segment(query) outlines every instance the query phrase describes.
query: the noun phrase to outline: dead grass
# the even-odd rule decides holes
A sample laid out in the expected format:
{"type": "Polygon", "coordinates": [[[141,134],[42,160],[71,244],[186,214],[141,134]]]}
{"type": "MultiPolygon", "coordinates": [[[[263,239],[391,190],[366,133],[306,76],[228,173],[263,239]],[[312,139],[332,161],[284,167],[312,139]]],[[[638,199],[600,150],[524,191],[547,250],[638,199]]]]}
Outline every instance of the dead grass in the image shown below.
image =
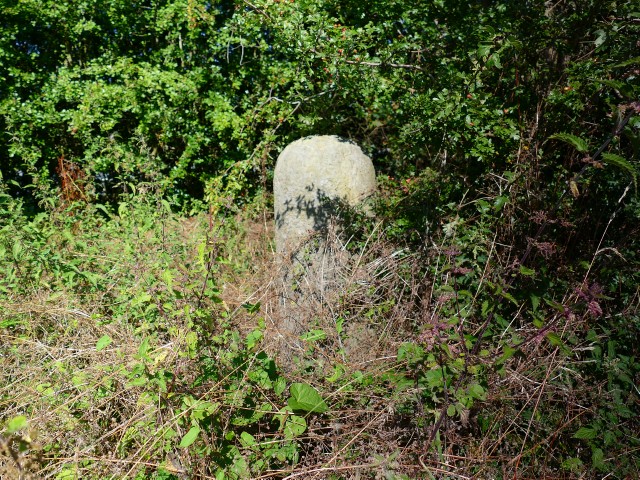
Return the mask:
{"type": "MultiPolygon", "coordinates": [[[[298,440],[301,456],[298,464],[284,470],[266,471],[260,478],[350,479],[407,478],[544,478],[573,479],[579,476],[561,468],[562,453],[582,419],[595,413],[585,399],[599,395],[603,385],[591,385],[579,373],[578,357],[547,341],[545,335],[515,312],[502,332],[484,342],[487,353],[472,359],[486,380],[486,399],[442,423],[435,445],[430,443],[434,422],[442,404],[453,403],[457,392],[452,384],[433,398],[425,397],[425,385],[418,382],[422,372],[397,361],[398,347],[409,341],[436,352],[439,342],[450,342],[451,349],[465,350],[429,326],[446,316],[445,304],[452,299],[435,291],[434,282],[453,282],[451,275],[435,279],[424,275],[424,262],[437,259],[409,253],[386,241],[377,228],[355,245],[333,229],[320,242],[334,261],[317,264],[277,257],[272,248],[272,221],[265,215],[257,220],[240,219],[212,228],[208,217],[167,222],[161,238],[145,233],[136,248],[139,261],[132,272],[122,261],[123,246],[115,235],[110,237],[99,264],[110,266],[114,276],[108,290],[80,296],[68,291],[37,290],[31,295],[14,296],[0,304],[0,321],[13,323],[11,329],[0,329],[0,413],[3,420],[25,414],[30,424],[26,434],[3,437],[0,442],[0,478],[53,478],[63,473],[73,478],[130,478],[141,471],[155,472],[161,467],[181,478],[209,478],[210,460],[194,452],[175,448],[175,442],[162,436],[172,428],[179,439],[187,430],[178,420],[190,412],[153,400],[146,385],[137,385],[131,374],[141,362],[142,324],[110,300],[131,279],[144,291],[146,279],[163,275],[153,262],[144,263],[172,250],[176,286],[186,294],[193,288],[193,270],[204,250],[222,297],[223,306],[216,306],[197,292],[176,301],[177,310],[203,302],[245,337],[264,320],[266,328],[262,348],[277,361],[289,384],[297,381],[315,386],[330,407],[326,415],[307,415],[308,428],[298,440]],[[520,346],[520,353],[501,366],[496,363],[504,343],[520,346]],[[99,350],[95,345],[107,335],[112,343],[99,350]],[[397,389],[400,374],[410,383],[397,389]]],[[[225,396],[215,381],[194,387],[195,373],[202,367],[186,353],[189,349],[183,316],[166,316],[166,325],[151,343],[146,369],[171,372],[176,379],[173,393],[224,403],[225,396]]],[[[556,314],[545,321],[562,340],[588,328],[588,317],[556,314]]],[[[474,316],[466,318],[465,331],[478,333],[483,321],[474,316]]],[[[162,296],[164,286],[150,285],[147,291],[162,296]]],[[[571,346],[575,351],[591,348],[584,342],[571,346]]],[[[235,406],[229,406],[223,417],[228,421],[235,406]]],[[[570,305],[572,293],[562,302],[570,305]]]]}
{"type": "Polygon", "coordinates": [[[22,331],[10,336],[0,331],[0,343],[12,354],[3,355],[0,398],[4,399],[2,407],[5,418],[26,415],[29,420],[32,441],[30,451],[40,451],[46,466],[43,471],[28,462],[29,451],[22,453],[19,464],[11,466],[23,471],[30,467],[33,478],[43,478],[60,471],[67,461],[89,457],[116,457],[113,450],[131,420],[145,418],[145,408],[137,404],[136,392],[126,389],[119,371],[121,365],[133,362],[137,347],[131,343],[131,332],[119,325],[99,325],[81,308],[74,308],[67,299],[59,295],[52,302],[41,292],[38,297],[17,305],[2,304],[5,317],[14,316],[24,320],[22,331]],[[97,352],[96,344],[103,335],[108,335],[114,340],[109,347],[97,352]],[[46,453],[41,450],[44,445],[57,446],[46,453]],[[108,394],[102,398],[95,393],[107,388],[108,394]]]}
{"type": "MultiPolygon", "coordinates": [[[[154,265],[140,262],[132,270],[126,265],[127,239],[119,238],[117,232],[105,232],[101,253],[91,260],[99,265],[108,265],[112,278],[106,290],[81,295],[62,289],[54,291],[42,287],[29,296],[21,295],[0,303],[0,320],[13,328],[0,328],[0,410],[2,421],[24,415],[28,420],[28,432],[0,438],[0,479],[82,478],[129,478],[142,468],[165,466],[170,470],[171,462],[157,455],[164,430],[178,428],[173,414],[153,401],[145,385],[137,384],[131,374],[142,361],[140,351],[144,336],[139,334],[140,324],[119,305],[112,303],[132,277],[137,283],[153,273],[154,265]],[[108,337],[111,343],[98,349],[99,341],[108,337]]],[[[173,328],[151,340],[148,350],[153,370],[166,370],[189,379],[193,361],[186,357],[185,330],[174,320],[173,328]]],[[[204,240],[203,217],[177,222],[167,222],[163,234],[183,239],[181,250],[192,258],[175,259],[184,263],[195,262],[198,242],[204,240]]],[[[141,260],[161,254],[167,244],[147,231],[137,253],[141,260]]]]}

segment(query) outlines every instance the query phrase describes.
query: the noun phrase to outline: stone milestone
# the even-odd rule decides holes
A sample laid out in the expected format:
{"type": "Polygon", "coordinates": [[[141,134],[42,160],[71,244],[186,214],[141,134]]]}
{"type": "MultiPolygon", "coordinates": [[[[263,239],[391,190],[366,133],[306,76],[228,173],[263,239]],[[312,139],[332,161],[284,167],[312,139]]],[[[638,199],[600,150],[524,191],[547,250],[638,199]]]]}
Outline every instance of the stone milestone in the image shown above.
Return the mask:
{"type": "Polygon", "coordinates": [[[355,143],[336,136],[313,136],[300,139],[287,146],[278,158],[274,173],[274,203],[276,230],[275,237],[277,253],[291,252],[313,233],[325,230],[333,214],[336,202],[344,202],[350,206],[356,206],[374,193],[376,187],[375,172],[372,162],[355,143]]]}

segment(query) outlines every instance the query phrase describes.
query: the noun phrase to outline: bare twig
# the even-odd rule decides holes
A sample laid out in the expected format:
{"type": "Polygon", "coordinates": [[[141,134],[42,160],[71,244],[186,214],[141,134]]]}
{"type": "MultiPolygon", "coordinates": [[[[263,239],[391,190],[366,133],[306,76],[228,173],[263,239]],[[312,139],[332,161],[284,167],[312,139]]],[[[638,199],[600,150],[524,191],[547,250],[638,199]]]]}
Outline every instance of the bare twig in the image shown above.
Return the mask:
{"type": "Polygon", "coordinates": [[[406,69],[422,71],[424,70],[423,68],[415,65],[407,64],[402,64],[382,62],[375,62],[359,61],[345,60],[345,63],[350,64],[356,65],[360,65],[374,67],[388,67],[406,69]]]}

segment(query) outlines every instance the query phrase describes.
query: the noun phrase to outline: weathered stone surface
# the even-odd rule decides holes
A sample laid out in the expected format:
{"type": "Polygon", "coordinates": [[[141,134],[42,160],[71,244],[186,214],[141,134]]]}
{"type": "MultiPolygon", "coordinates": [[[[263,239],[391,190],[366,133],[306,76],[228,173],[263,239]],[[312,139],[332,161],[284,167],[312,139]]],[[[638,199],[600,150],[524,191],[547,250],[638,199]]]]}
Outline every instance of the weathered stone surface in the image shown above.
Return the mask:
{"type": "Polygon", "coordinates": [[[278,306],[273,310],[273,323],[281,364],[290,365],[293,358],[305,352],[305,343],[300,336],[309,330],[313,322],[332,311],[348,284],[347,275],[350,268],[350,256],[341,241],[342,221],[337,209],[345,205],[355,208],[375,192],[376,184],[373,164],[355,143],[333,136],[313,136],[298,140],[287,146],[278,159],[274,175],[275,231],[276,249],[279,254],[279,279],[280,289],[278,306]]]}
{"type": "Polygon", "coordinates": [[[274,193],[276,232],[275,236],[277,252],[282,253],[296,249],[311,233],[325,231],[333,214],[332,202],[340,201],[354,207],[374,193],[376,187],[374,166],[371,161],[356,144],[336,136],[313,136],[300,139],[287,146],[278,158],[274,174],[274,193]]]}

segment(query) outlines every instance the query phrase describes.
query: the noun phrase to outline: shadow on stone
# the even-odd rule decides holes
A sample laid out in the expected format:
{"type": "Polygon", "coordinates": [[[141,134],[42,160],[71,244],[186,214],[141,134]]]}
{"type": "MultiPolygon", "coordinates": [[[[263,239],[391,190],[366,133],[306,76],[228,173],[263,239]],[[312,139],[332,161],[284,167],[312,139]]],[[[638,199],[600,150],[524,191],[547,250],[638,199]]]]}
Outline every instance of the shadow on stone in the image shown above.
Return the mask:
{"type": "Polygon", "coordinates": [[[300,335],[308,331],[315,319],[308,317],[308,306],[313,305],[315,311],[331,309],[348,286],[350,255],[340,239],[345,219],[354,208],[363,208],[367,199],[375,193],[375,172],[371,160],[352,142],[333,136],[305,137],[289,145],[278,158],[274,175],[274,205],[276,250],[279,256],[280,280],[282,285],[277,317],[280,323],[275,326],[283,341],[280,352],[285,361],[296,351],[305,348],[300,335]]]}

